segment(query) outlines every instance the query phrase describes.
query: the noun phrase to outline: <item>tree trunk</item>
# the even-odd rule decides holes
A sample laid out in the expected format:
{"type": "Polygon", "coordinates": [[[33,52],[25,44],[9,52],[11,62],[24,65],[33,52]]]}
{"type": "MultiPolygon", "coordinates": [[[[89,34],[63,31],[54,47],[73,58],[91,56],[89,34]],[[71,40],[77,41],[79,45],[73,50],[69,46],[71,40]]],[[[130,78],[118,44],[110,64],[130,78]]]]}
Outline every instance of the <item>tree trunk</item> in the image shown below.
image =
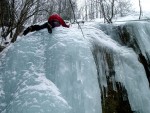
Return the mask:
{"type": "Polygon", "coordinates": [[[139,0],[139,6],[140,10],[139,21],[141,19],[142,11],[141,1],[139,0]]]}
{"type": "Polygon", "coordinates": [[[87,6],[87,1],[85,0],[85,19],[87,22],[88,18],[88,13],[87,15],[88,11],[87,6]]]}
{"type": "Polygon", "coordinates": [[[98,18],[98,4],[97,0],[96,1],[96,18],[98,18]]]}

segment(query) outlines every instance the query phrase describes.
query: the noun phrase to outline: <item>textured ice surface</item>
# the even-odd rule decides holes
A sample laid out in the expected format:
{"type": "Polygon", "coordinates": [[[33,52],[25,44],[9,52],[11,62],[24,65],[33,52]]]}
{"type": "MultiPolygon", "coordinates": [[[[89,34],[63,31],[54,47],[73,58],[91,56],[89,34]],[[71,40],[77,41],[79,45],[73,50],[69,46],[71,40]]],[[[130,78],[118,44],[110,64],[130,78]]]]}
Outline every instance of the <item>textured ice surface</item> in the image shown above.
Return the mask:
{"type": "MultiPolygon", "coordinates": [[[[99,87],[106,87],[107,89],[106,75],[109,70],[105,55],[107,53],[111,54],[111,58],[114,67],[115,75],[112,79],[115,89],[115,82],[119,82],[126,88],[129,100],[132,110],[141,113],[150,113],[150,93],[148,81],[146,77],[144,68],[138,60],[136,53],[130,48],[121,45],[116,41],[108,36],[103,32],[96,27],[92,24],[84,25],[83,27],[84,37],[79,29],[73,27],[69,29],[60,27],[53,29],[53,34],[48,34],[46,30],[42,30],[28,35],[24,37],[11,46],[0,55],[0,112],[3,113],[102,113],[101,104],[101,93],[99,87]],[[97,70],[93,56],[91,50],[95,49],[93,45],[97,46],[99,50],[97,54],[99,69],[100,84],[98,86],[97,74],[97,70]]],[[[142,24],[143,28],[138,28],[142,25],[135,23],[136,29],[140,30],[139,33],[142,32],[143,39],[137,38],[137,40],[141,40],[141,50],[149,52],[148,36],[149,32],[149,27],[147,26],[145,31],[144,24],[142,24]]]]}
{"type": "MultiPolygon", "coordinates": [[[[98,46],[100,51],[97,55],[98,59],[99,57],[98,63],[100,68],[99,72],[101,73],[100,75],[101,87],[103,87],[103,86],[107,88],[107,83],[106,79],[107,71],[110,71],[107,64],[106,60],[109,60],[105,57],[107,52],[111,57],[111,59],[113,63],[115,75],[113,79],[113,76],[112,79],[115,89],[115,82],[119,82],[123,84],[125,87],[127,91],[128,96],[132,111],[135,111],[141,113],[149,113],[150,111],[150,92],[149,85],[144,68],[141,64],[138,59],[138,55],[134,52],[132,48],[125,47],[120,45],[118,40],[116,39],[119,39],[114,31],[116,31],[109,25],[108,24],[106,31],[110,36],[110,37],[100,31],[98,33],[97,31],[93,32],[94,28],[89,34],[89,38],[90,37],[93,39],[93,43],[98,46]],[[112,40],[111,36],[112,37],[114,38],[112,40]]],[[[148,56],[150,53],[149,49],[150,47],[150,29],[149,25],[150,25],[148,22],[134,22],[132,23],[126,24],[127,28],[127,29],[132,36],[131,35],[131,40],[132,42],[133,38],[138,42],[139,46],[139,48],[145,56],[145,52],[148,56]]],[[[98,25],[92,25],[99,29],[101,27],[98,25]]]]}
{"type": "Polygon", "coordinates": [[[84,40],[80,32],[73,29],[69,34],[69,30],[60,27],[53,30],[52,34],[47,33],[47,30],[43,30],[30,34],[18,41],[7,50],[2,53],[0,57],[0,112],[3,113],[101,113],[101,106],[100,91],[98,86],[97,75],[94,60],[91,53],[90,48],[86,40],[84,40]]]}

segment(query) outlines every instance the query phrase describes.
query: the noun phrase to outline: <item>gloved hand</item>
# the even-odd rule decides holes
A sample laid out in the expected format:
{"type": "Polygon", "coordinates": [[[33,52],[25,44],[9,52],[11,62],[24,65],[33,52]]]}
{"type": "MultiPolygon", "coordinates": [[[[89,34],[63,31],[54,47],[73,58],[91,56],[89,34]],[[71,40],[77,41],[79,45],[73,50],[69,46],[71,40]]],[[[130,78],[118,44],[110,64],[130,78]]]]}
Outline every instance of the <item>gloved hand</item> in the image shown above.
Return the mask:
{"type": "Polygon", "coordinates": [[[31,25],[30,27],[27,28],[23,33],[23,35],[25,35],[29,33],[32,29],[31,25]]]}
{"type": "Polygon", "coordinates": [[[52,32],[52,27],[48,22],[47,24],[47,28],[49,33],[51,34],[52,32]]]}

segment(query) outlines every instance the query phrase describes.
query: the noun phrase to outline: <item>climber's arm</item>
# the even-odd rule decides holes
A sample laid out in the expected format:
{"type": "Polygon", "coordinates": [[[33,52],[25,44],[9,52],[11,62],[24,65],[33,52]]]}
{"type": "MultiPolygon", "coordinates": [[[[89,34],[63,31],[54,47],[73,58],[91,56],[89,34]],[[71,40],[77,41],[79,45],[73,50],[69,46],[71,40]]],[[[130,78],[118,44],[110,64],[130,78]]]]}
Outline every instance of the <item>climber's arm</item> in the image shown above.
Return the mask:
{"type": "Polygon", "coordinates": [[[47,28],[50,34],[52,32],[51,27],[48,23],[47,21],[46,23],[45,23],[41,25],[33,25],[27,28],[23,33],[23,35],[25,35],[29,33],[29,32],[38,31],[42,29],[47,28]]]}

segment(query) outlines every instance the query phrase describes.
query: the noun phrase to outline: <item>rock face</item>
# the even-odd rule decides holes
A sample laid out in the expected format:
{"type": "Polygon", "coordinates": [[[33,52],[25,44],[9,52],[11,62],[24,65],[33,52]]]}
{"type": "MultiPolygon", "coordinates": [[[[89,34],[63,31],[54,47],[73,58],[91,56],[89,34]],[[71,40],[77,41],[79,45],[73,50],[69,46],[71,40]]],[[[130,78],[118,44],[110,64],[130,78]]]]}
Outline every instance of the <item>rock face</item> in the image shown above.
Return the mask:
{"type": "MultiPolygon", "coordinates": [[[[101,81],[100,78],[101,74],[100,71],[102,70],[106,73],[102,73],[106,76],[106,86],[102,86],[100,85],[102,93],[103,92],[104,92],[102,96],[102,105],[103,113],[131,113],[135,112],[142,113],[146,113],[144,109],[140,111],[136,110],[133,109],[128,95],[129,93],[126,86],[120,80],[119,82],[114,79],[117,75],[117,73],[115,70],[115,61],[113,60],[120,60],[114,58],[114,53],[110,52],[111,48],[109,51],[104,49],[100,49],[103,47],[95,45],[94,44],[94,49],[93,53],[95,60],[97,68],[98,72],[99,77],[99,81],[101,81]],[[104,63],[103,63],[105,68],[99,70],[99,66],[98,59],[100,59],[104,61],[104,63]],[[99,55],[102,54],[103,52],[103,55],[99,55]]],[[[133,23],[129,23],[120,25],[99,25],[99,27],[98,28],[105,32],[105,34],[109,35],[110,37],[121,45],[130,48],[135,52],[138,59],[138,61],[144,68],[144,73],[146,74],[142,74],[139,76],[146,76],[149,83],[150,85],[150,50],[148,49],[150,46],[150,27],[150,23],[146,22],[139,22],[141,23],[135,22],[131,22],[133,23]]],[[[128,75],[128,72],[124,72],[125,76],[128,75]]],[[[140,80],[138,84],[142,84],[140,80]]],[[[128,68],[126,71],[130,71],[128,68]]],[[[136,71],[135,73],[131,73],[136,75],[136,71]]],[[[141,103],[141,107],[143,103],[141,103]]],[[[98,83],[101,84],[101,82],[98,83]]],[[[136,59],[131,59],[134,60],[136,59]]],[[[143,89],[145,88],[144,86],[143,89]]]]}
{"type": "Polygon", "coordinates": [[[0,52],[4,50],[3,49],[6,47],[0,46],[0,47],[0,52]]]}

